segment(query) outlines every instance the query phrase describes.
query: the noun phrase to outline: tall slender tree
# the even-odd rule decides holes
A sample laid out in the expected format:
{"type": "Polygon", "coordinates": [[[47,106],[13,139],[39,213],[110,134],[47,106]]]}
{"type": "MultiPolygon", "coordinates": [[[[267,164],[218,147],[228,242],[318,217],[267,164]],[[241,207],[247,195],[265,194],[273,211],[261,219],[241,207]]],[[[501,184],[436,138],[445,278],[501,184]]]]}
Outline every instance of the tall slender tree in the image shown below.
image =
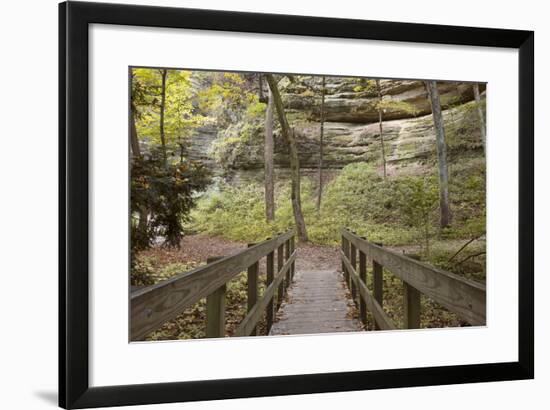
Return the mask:
{"type": "Polygon", "coordinates": [[[161,74],[161,92],[160,113],[159,130],[162,148],[162,151],[164,166],[167,167],[167,156],[166,141],[164,125],[165,125],[164,116],[165,116],[166,98],[166,88],[167,70],[165,69],[160,70],[161,74]]]}
{"type": "Polygon", "coordinates": [[[486,153],[486,131],[485,120],[482,107],[479,88],[479,84],[474,82],[473,87],[474,96],[476,103],[479,119],[480,130],[482,141],[484,153],[486,153]]]}
{"type": "Polygon", "coordinates": [[[380,85],[380,80],[376,78],[376,84],[378,96],[378,102],[377,106],[378,108],[379,128],[381,148],[381,152],[383,165],[383,173],[385,179],[387,176],[387,169],[386,162],[385,147],[383,133],[383,116],[382,97],[382,93],[380,85]]]}
{"type": "Polygon", "coordinates": [[[273,221],[275,216],[274,184],[274,157],[273,122],[273,97],[271,92],[268,88],[267,103],[265,121],[264,161],[265,183],[265,193],[266,221],[273,221]]]}
{"type": "Polygon", "coordinates": [[[435,131],[438,160],[439,182],[440,223],[440,227],[444,228],[450,225],[451,219],[451,213],[449,201],[448,182],[448,172],[446,146],[444,126],[439,94],[436,81],[426,81],[426,88],[427,88],[431,104],[435,131]]]}
{"type": "Polygon", "coordinates": [[[285,113],[281,96],[278,87],[277,82],[272,74],[266,74],[266,78],[271,92],[281,128],[281,132],[289,147],[289,152],[291,172],[291,198],[295,222],[299,239],[302,241],[308,241],[307,231],[302,211],[301,204],[300,179],[300,168],[297,145],[293,130],[290,127],[285,113]]]}
{"type": "Polygon", "coordinates": [[[141,155],[138,137],[137,133],[136,118],[138,115],[137,100],[143,99],[143,93],[141,89],[141,84],[137,81],[136,76],[134,70],[131,70],[131,82],[132,88],[130,109],[129,118],[130,140],[130,145],[133,158],[140,158],[141,155]]]}
{"type": "Polygon", "coordinates": [[[136,122],[135,118],[136,114],[134,105],[132,104],[129,120],[131,148],[133,156],[139,158],[141,157],[139,142],[137,134],[136,122]]]}
{"type": "Polygon", "coordinates": [[[322,195],[323,185],[323,156],[324,132],[325,110],[325,83],[326,79],[325,76],[322,76],[321,87],[321,94],[320,117],[320,127],[319,150],[318,180],[318,189],[316,205],[317,212],[320,211],[322,195]]]}

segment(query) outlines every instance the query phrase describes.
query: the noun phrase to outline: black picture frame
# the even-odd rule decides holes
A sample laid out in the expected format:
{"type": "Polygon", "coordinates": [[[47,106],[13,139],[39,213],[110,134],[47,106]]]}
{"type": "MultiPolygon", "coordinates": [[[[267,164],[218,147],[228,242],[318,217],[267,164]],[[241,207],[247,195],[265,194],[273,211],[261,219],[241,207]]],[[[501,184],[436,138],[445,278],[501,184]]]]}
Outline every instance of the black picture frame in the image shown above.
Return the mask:
{"type": "Polygon", "coordinates": [[[97,3],[66,2],[59,5],[59,406],[66,408],[78,408],[175,402],[405,387],[526,379],[534,378],[534,32],[525,31],[403,23],[280,15],[97,3]],[[122,25],[296,35],[509,48],[519,50],[519,189],[519,263],[518,267],[519,297],[519,349],[517,362],[398,369],[219,380],[94,387],[89,386],[88,274],[89,250],[89,216],[88,79],[89,61],[88,26],[94,23],[122,25]]]}

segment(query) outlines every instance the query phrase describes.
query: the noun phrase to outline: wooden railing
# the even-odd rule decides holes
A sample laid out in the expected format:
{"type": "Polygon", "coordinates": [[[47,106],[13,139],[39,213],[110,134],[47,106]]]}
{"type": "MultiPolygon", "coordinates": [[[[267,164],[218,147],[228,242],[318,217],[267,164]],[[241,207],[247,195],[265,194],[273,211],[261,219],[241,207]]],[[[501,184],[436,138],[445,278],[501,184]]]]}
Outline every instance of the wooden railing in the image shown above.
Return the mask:
{"type": "Polygon", "coordinates": [[[398,328],[383,309],[383,269],[385,268],[403,281],[404,309],[404,328],[419,328],[421,308],[420,299],[421,293],[432,299],[467,322],[472,325],[486,325],[486,290],[485,285],[463,278],[455,274],[438,269],[368,241],[347,229],[343,228],[341,232],[342,238],[342,247],[341,252],[342,270],[355,302],[359,293],[359,308],[361,321],[366,324],[367,316],[367,310],[371,312],[375,322],[375,328],[387,330],[398,328]],[[367,259],[372,259],[372,294],[367,288],[367,259]],[[357,270],[357,254],[359,258],[359,265],[357,270]]]}
{"type": "Polygon", "coordinates": [[[235,332],[235,336],[255,335],[257,326],[266,310],[267,332],[273,323],[274,313],[282,302],[285,290],[292,280],[295,270],[295,232],[292,230],[260,243],[251,245],[241,252],[227,257],[209,258],[207,265],[181,274],[162,282],[133,292],[130,298],[130,341],[141,340],[149,333],[157,329],[163,324],[203,298],[207,298],[206,319],[206,337],[223,337],[225,333],[225,297],[226,283],[242,271],[247,271],[247,314],[235,332]],[[262,295],[258,296],[259,261],[266,256],[266,288],[262,295]],[[275,253],[277,257],[277,263],[275,271],[275,253]]]}

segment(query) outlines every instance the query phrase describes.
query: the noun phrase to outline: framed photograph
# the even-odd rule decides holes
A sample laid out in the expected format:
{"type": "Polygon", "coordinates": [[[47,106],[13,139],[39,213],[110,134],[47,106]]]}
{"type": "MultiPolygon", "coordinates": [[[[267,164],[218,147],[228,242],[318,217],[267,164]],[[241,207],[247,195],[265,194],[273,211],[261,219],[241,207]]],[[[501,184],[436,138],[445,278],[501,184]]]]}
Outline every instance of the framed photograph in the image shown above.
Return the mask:
{"type": "Polygon", "coordinates": [[[534,378],[534,203],[534,32],[525,31],[96,3],[65,2],[59,5],[60,107],[59,404],[66,409],[526,379],[534,378]]]}

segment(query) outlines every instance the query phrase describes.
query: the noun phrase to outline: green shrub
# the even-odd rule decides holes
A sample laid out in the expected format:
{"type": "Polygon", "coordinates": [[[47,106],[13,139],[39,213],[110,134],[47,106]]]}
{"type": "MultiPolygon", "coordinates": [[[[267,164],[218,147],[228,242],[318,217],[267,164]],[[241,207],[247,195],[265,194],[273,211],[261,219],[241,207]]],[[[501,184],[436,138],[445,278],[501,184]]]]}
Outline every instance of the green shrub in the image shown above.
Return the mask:
{"type": "Polygon", "coordinates": [[[156,238],[162,237],[166,245],[177,247],[183,235],[182,224],[188,217],[191,210],[195,205],[195,193],[205,190],[210,181],[210,173],[201,163],[183,159],[178,163],[170,163],[164,164],[161,153],[157,150],[142,158],[133,158],[131,173],[131,213],[132,217],[131,232],[131,246],[132,256],[138,250],[146,249],[152,245],[156,238]],[[142,214],[149,215],[138,223],[134,217],[142,214]]]}
{"type": "MultiPolygon", "coordinates": [[[[320,212],[315,209],[316,195],[315,178],[302,177],[302,209],[309,237],[312,243],[335,245],[340,244],[340,227],[348,227],[372,241],[393,245],[423,244],[425,249],[436,234],[448,239],[470,237],[485,231],[485,196],[484,161],[475,160],[451,167],[450,197],[454,220],[452,227],[441,232],[438,228],[438,180],[432,175],[381,177],[371,165],[364,162],[347,165],[324,187],[320,212]]],[[[264,188],[261,182],[248,182],[233,186],[223,183],[213,187],[200,198],[191,214],[191,229],[239,241],[258,242],[294,226],[294,219],[290,196],[290,185],[288,180],[280,179],[275,188],[276,204],[275,220],[269,223],[265,221],[264,188]]]]}
{"type": "Polygon", "coordinates": [[[439,189],[437,181],[434,177],[414,176],[406,176],[395,182],[395,190],[399,209],[400,209],[405,223],[417,229],[419,236],[424,245],[424,251],[427,256],[430,252],[430,241],[435,232],[434,225],[434,221],[437,208],[439,193],[439,189]]]}

